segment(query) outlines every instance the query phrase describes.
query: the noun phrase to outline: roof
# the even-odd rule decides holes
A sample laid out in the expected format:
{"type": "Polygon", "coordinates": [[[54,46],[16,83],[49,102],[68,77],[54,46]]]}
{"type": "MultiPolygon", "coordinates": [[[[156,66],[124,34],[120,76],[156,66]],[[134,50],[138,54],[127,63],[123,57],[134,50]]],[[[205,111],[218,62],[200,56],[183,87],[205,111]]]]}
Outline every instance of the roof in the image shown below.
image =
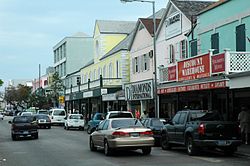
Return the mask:
{"type": "Polygon", "coordinates": [[[133,32],[129,34],[126,38],[119,43],[118,44],[117,46],[116,46],[112,49],[99,60],[101,60],[106,58],[122,50],[128,50],[129,48],[130,43],[132,42],[132,38],[134,33],[134,30],[133,32]]]}
{"type": "Polygon", "coordinates": [[[229,2],[229,0],[219,0],[219,1],[214,3],[210,5],[206,8],[197,14],[199,15],[208,11],[221,5],[225,3],[229,2]]]}
{"type": "Polygon", "coordinates": [[[83,66],[80,70],[89,66],[93,64],[94,64],[94,59],[91,59],[87,64],[83,66]]]}
{"type": "Polygon", "coordinates": [[[190,20],[191,20],[191,17],[198,14],[201,11],[206,8],[210,5],[216,2],[212,1],[193,1],[189,0],[191,1],[177,0],[171,0],[174,5],[190,20]]]}
{"type": "MultiPolygon", "coordinates": [[[[166,8],[163,8],[161,9],[155,13],[155,18],[157,19],[161,19],[164,14],[165,14],[166,10],[166,8]]],[[[153,15],[152,15],[147,18],[153,18],[153,15]]]]}
{"type": "MultiPolygon", "coordinates": [[[[153,27],[154,29],[153,25],[154,27],[153,20],[154,19],[148,18],[139,18],[139,19],[144,26],[152,37],[153,35],[153,27]]],[[[161,19],[157,19],[155,20],[156,22],[156,29],[157,29],[160,23],[161,19]]]]}
{"type": "Polygon", "coordinates": [[[122,21],[106,20],[96,20],[96,25],[98,24],[99,29],[100,33],[109,33],[126,34],[130,34],[133,30],[136,24],[136,22],[134,21],[122,21]]]}

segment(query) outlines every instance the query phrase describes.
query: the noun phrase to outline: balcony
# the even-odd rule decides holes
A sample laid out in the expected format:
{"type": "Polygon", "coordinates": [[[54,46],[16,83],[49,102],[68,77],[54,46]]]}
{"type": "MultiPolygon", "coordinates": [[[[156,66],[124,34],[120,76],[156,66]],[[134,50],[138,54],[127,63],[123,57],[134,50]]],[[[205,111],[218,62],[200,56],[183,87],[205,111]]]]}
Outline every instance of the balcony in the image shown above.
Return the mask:
{"type": "Polygon", "coordinates": [[[228,70],[229,73],[242,72],[246,71],[250,71],[250,52],[229,52],[227,53],[226,51],[226,56],[228,56],[228,62],[226,66],[227,66],[228,70]]]}

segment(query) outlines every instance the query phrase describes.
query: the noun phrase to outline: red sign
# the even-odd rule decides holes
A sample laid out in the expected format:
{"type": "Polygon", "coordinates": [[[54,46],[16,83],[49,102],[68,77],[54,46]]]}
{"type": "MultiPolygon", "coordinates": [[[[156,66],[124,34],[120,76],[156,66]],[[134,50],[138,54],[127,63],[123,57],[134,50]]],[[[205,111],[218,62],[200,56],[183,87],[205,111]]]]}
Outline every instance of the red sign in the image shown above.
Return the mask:
{"type": "Polygon", "coordinates": [[[219,55],[212,56],[212,73],[218,73],[225,72],[225,53],[221,53],[223,54],[217,54],[219,55]]]}
{"type": "Polygon", "coordinates": [[[168,67],[168,81],[175,81],[176,79],[176,66],[170,66],[172,67],[168,67]]]}
{"type": "Polygon", "coordinates": [[[210,58],[209,54],[206,54],[198,57],[196,57],[182,61],[178,62],[178,81],[191,80],[200,78],[209,77],[210,75],[210,58]]]}
{"type": "Polygon", "coordinates": [[[224,88],[228,85],[226,85],[226,81],[224,80],[222,81],[212,82],[196,84],[181,86],[175,87],[171,87],[162,89],[158,89],[158,94],[166,94],[170,93],[183,92],[199,90],[216,89],[220,88],[224,88]]]}

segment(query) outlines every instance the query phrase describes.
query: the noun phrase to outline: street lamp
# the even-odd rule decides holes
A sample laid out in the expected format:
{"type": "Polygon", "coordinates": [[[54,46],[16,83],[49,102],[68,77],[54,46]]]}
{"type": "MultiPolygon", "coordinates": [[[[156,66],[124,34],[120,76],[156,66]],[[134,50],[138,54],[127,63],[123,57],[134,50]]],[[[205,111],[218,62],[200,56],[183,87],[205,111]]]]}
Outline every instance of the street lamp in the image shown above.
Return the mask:
{"type": "Polygon", "coordinates": [[[155,37],[156,31],[156,27],[155,10],[155,1],[143,0],[119,0],[123,3],[130,2],[144,2],[151,3],[153,8],[153,49],[154,71],[154,92],[155,108],[155,117],[159,118],[158,102],[157,93],[157,76],[156,59],[156,35],[155,37]]]}

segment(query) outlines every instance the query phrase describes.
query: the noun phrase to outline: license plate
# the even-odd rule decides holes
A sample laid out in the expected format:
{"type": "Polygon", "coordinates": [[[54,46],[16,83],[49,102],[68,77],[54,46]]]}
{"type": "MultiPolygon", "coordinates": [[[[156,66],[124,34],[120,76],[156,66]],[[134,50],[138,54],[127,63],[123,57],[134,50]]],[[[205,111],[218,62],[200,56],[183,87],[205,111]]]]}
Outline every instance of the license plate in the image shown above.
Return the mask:
{"type": "Polygon", "coordinates": [[[28,131],[24,131],[23,134],[29,134],[29,132],[28,131]]]}
{"type": "Polygon", "coordinates": [[[226,146],[230,144],[228,141],[222,140],[220,141],[219,142],[218,140],[217,145],[222,146],[226,146]]]}
{"type": "Polygon", "coordinates": [[[133,137],[139,137],[139,133],[131,133],[130,135],[133,137]]]}

